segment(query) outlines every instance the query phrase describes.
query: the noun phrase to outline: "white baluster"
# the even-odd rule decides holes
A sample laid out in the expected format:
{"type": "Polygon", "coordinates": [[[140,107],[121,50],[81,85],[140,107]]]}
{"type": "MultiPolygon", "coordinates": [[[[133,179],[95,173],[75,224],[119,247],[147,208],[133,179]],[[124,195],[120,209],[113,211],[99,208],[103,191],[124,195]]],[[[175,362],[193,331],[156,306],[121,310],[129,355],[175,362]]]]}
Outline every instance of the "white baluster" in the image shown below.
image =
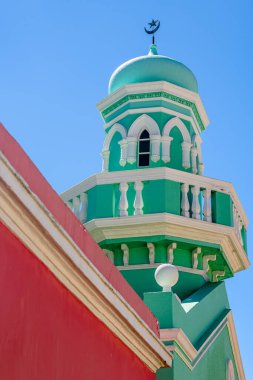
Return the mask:
{"type": "Polygon", "coordinates": [[[162,160],[166,163],[170,162],[170,148],[171,142],[173,139],[172,137],[168,136],[162,136],[162,160]]]}
{"type": "Polygon", "coordinates": [[[204,200],[203,215],[204,213],[204,220],[208,222],[212,222],[212,218],[211,213],[212,213],[211,206],[211,190],[207,189],[206,188],[203,192],[204,200]]]}
{"type": "Polygon", "coordinates": [[[122,216],[128,216],[128,205],[127,194],[128,186],[127,182],[122,182],[119,187],[121,194],[120,193],[119,211],[119,215],[122,216]]]}
{"type": "Polygon", "coordinates": [[[134,203],[134,215],[142,215],[143,213],[143,209],[144,205],[142,196],[143,184],[141,181],[136,181],[134,184],[134,188],[136,192],[134,203]]]}
{"type": "Polygon", "coordinates": [[[192,196],[193,196],[192,201],[192,218],[200,220],[200,205],[199,198],[200,188],[198,186],[194,186],[191,188],[192,196]]]}
{"type": "Polygon", "coordinates": [[[192,171],[195,175],[197,172],[197,155],[198,151],[197,148],[193,147],[192,147],[191,151],[192,163],[192,171]]]}
{"type": "Polygon", "coordinates": [[[155,247],[153,243],[147,243],[147,245],[149,252],[149,262],[150,264],[154,264],[155,262],[155,247]]]}
{"type": "Polygon", "coordinates": [[[126,139],[124,139],[119,142],[119,143],[121,150],[120,164],[121,166],[125,166],[127,161],[127,154],[128,148],[128,144],[126,139]]]}
{"type": "Polygon", "coordinates": [[[73,198],[73,211],[77,218],[79,219],[79,214],[80,202],[80,198],[76,196],[76,197],[73,198]]]}
{"type": "Polygon", "coordinates": [[[181,184],[181,215],[189,218],[190,215],[189,210],[190,207],[188,197],[189,185],[185,183],[183,184],[181,184]]]}
{"type": "Polygon", "coordinates": [[[81,193],[80,196],[80,208],[79,217],[81,221],[82,222],[84,223],[86,221],[87,217],[87,199],[88,201],[87,194],[85,193],[81,193]]]}
{"type": "Polygon", "coordinates": [[[121,244],[121,248],[123,252],[123,262],[124,266],[130,265],[129,264],[129,249],[127,245],[125,244],[121,244]]]}
{"type": "Polygon", "coordinates": [[[151,159],[154,163],[155,162],[159,161],[160,157],[160,145],[161,137],[158,135],[152,135],[151,138],[151,159]]]}
{"type": "Polygon", "coordinates": [[[103,163],[102,170],[103,172],[107,172],[109,168],[109,161],[110,151],[108,150],[104,150],[102,153],[103,163]]]}
{"type": "Polygon", "coordinates": [[[182,151],[183,155],[182,160],[182,166],[187,169],[188,168],[190,167],[190,149],[192,145],[192,144],[188,142],[184,142],[180,145],[182,146],[182,151]]]}
{"type": "Polygon", "coordinates": [[[136,162],[137,144],[137,138],[135,137],[128,137],[127,139],[128,147],[127,162],[131,164],[135,163],[136,162]]]}

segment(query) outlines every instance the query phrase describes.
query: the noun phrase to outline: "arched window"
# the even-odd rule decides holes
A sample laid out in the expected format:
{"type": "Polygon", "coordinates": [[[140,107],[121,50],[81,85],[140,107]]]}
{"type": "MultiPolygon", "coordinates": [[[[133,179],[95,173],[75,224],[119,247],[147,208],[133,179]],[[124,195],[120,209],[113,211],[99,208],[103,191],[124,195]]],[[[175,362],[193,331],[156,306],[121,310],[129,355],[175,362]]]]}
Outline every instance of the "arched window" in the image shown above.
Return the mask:
{"type": "Polygon", "coordinates": [[[141,167],[149,166],[150,160],[150,135],[148,131],[147,130],[143,130],[141,134],[140,134],[138,146],[138,166],[141,167]]]}

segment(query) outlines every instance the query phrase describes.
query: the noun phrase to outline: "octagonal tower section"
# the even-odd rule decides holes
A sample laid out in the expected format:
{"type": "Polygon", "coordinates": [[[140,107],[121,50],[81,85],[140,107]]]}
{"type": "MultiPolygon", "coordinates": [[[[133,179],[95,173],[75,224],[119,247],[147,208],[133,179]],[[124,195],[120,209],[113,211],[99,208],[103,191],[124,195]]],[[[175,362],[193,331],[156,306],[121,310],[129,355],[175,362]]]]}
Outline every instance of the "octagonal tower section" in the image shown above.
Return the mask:
{"type": "Polygon", "coordinates": [[[206,284],[223,280],[248,267],[246,235],[248,220],[231,183],[202,176],[204,165],[202,159],[200,134],[208,126],[208,118],[198,92],[198,86],[195,76],[185,65],[170,58],[158,54],[156,46],[152,45],[148,55],[135,58],[121,65],[112,75],[109,85],[109,95],[97,105],[104,121],[105,137],[102,149],[103,167],[102,172],[87,179],[62,194],[64,200],[83,223],[107,255],[111,259],[138,294],[143,298],[144,293],[161,291],[154,278],[154,271],[160,263],[171,263],[179,269],[179,280],[173,289],[180,299],[184,299],[206,284]]]}

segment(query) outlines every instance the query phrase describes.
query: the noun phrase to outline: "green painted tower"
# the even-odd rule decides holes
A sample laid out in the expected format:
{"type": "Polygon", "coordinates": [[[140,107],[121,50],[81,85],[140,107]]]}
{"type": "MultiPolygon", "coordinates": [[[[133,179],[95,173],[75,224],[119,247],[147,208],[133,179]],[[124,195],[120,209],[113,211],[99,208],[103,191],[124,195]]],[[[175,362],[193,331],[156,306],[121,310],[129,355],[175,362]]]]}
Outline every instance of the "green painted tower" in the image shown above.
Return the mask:
{"type": "Polygon", "coordinates": [[[85,180],[62,194],[63,198],[122,274],[157,317],[160,325],[161,338],[174,355],[172,368],[162,369],[157,373],[157,380],[198,379],[237,380],[245,379],[231,312],[227,298],[224,280],[249,266],[247,251],[246,234],[248,221],[242,206],[231,183],[203,176],[204,167],[201,151],[201,133],[208,126],[208,117],[199,95],[197,81],[193,73],[184,64],[159,54],[156,45],[152,43],[148,55],[135,58],[123,64],[112,74],[109,85],[109,95],[97,105],[104,121],[105,137],[102,151],[103,171],[85,180]],[[163,291],[154,276],[157,267],[166,263],[177,269],[179,276],[172,291],[163,291]]]}

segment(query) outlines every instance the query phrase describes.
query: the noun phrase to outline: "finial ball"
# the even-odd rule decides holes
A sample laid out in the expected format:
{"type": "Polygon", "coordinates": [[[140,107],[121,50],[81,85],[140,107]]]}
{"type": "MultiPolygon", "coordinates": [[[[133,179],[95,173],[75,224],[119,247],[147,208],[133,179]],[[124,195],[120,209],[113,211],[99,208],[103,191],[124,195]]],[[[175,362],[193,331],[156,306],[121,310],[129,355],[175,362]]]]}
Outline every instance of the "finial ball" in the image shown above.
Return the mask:
{"type": "Polygon", "coordinates": [[[162,287],[163,287],[163,291],[171,291],[171,287],[173,287],[178,281],[179,276],[178,271],[178,270],[174,265],[170,264],[162,264],[157,267],[157,268],[155,272],[155,279],[158,284],[162,287]]]}

